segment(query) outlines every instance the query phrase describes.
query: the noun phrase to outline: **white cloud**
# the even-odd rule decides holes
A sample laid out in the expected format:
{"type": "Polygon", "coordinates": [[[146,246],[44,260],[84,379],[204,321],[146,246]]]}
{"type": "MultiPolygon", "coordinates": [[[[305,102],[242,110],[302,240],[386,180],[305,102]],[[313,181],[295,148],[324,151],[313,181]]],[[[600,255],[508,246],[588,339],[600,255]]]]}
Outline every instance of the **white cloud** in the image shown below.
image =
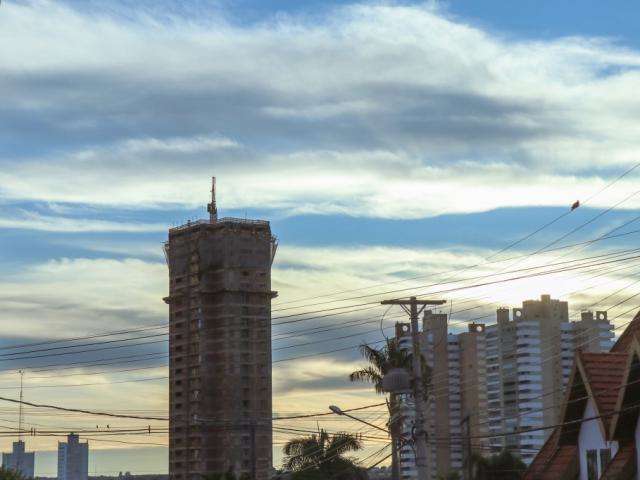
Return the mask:
{"type": "MultiPolygon", "coordinates": [[[[50,1],[4,5],[0,27],[10,41],[0,44],[0,62],[6,75],[1,84],[7,93],[6,124],[22,125],[38,119],[38,153],[8,158],[0,176],[3,197],[110,205],[203,204],[211,175],[218,175],[224,205],[235,208],[269,206],[291,213],[336,213],[380,217],[421,217],[439,213],[479,211],[507,205],[566,205],[592,191],[637,160],[639,130],[634,116],[639,106],[635,93],[640,82],[640,53],[602,38],[564,38],[547,41],[508,40],[451,17],[431,6],[360,5],[337,8],[314,22],[290,16],[257,25],[236,26],[213,12],[194,21],[174,16],[166,23],[150,15],[123,21],[117,17],[85,14],[50,1]]],[[[21,149],[30,150],[30,128],[6,132],[21,149]]],[[[601,196],[593,205],[610,205],[610,196],[601,196]]],[[[626,193],[634,187],[630,182],[619,185],[626,193]]]]}
{"type": "Polygon", "coordinates": [[[0,217],[0,228],[33,230],[55,232],[72,232],[76,233],[89,232],[110,232],[133,233],[158,232],[166,230],[166,225],[160,224],[134,223],[101,220],[81,218],[74,218],[42,215],[31,212],[23,211],[21,215],[0,217]]]}
{"type": "Polygon", "coordinates": [[[53,260],[26,268],[20,273],[5,278],[1,285],[0,301],[5,321],[1,327],[4,336],[55,336],[65,338],[75,335],[157,324],[167,319],[167,309],[161,298],[166,295],[168,273],[164,262],[153,263],[134,259],[119,260],[78,258],[53,260]]]}

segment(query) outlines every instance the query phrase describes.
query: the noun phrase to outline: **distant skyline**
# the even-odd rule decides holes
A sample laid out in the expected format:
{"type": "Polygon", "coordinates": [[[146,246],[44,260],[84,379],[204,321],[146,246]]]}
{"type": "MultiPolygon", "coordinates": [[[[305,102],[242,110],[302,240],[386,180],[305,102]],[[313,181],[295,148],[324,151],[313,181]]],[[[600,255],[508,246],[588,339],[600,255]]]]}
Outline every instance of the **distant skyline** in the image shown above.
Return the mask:
{"type": "MultiPolygon", "coordinates": [[[[532,252],[585,222],[591,222],[558,245],[591,239],[640,214],[639,169],[600,193],[601,189],[639,161],[640,33],[635,25],[640,8],[627,2],[563,1],[350,2],[225,0],[213,1],[4,0],[0,6],[0,125],[0,266],[1,346],[166,323],[167,271],[162,250],[170,226],[206,216],[211,175],[217,176],[220,214],[270,220],[280,243],[274,266],[275,318],[299,298],[366,287],[381,295],[387,283],[422,276],[392,288],[413,287],[421,292],[443,271],[473,265],[568,210],[576,199],[584,206],[511,250],[505,257],[532,252]],[[628,197],[615,212],[603,212],[628,197]]],[[[27,372],[25,398],[80,407],[164,414],[167,400],[165,359],[142,362],[143,371],[118,372],[127,366],[105,366],[98,375],[62,377],[61,371],[27,372]]],[[[326,411],[327,398],[344,408],[381,401],[366,385],[348,383],[347,374],[361,363],[356,349],[274,365],[274,407],[277,412],[326,411]]],[[[497,305],[513,306],[546,292],[554,297],[584,289],[567,298],[573,313],[629,283],[634,269],[597,278],[572,273],[445,295],[455,305],[473,296],[482,308],[454,316],[460,320],[484,316],[488,322],[497,305]]],[[[121,438],[141,445],[91,442],[90,472],[166,470],[166,450],[143,443],[167,444],[163,434],[121,438]]],[[[26,409],[26,426],[106,429],[107,420],[26,409]]],[[[275,340],[275,361],[329,349],[311,342],[338,337],[341,331],[275,340]]],[[[5,396],[18,397],[16,368],[42,365],[49,360],[10,361],[5,357],[0,386],[5,396]]],[[[330,342],[336,349],[383,338],[376,324],[349,328],[349,338],[330,342]]],[[[597,255],[614,248],[635,248],[638,238],[632,234],[578,251],[572,255],[597,255]]],[[[27,449],[54,451],[57,438],[26,437],[27,449]]],[[[8,429],[17,422],[17,408],[0,404],[0,419],[8,429]]],[[[120,353],[166,353],[165,343],[152,343],[120,353]]],[[[517,265],[566,260],[561,250],[517,265]]],[[[36,455],[36,474],[45,476],[52,466],[36,455]]],[[[633,286],[608,299],[605,308],[634,293],[633,286]]],[[[384,310],[374,307],[358,316],[379,319],[384,310]]],[[[358,295],[346,292],[299,305],[358,295]]],[[[344,316],[310,322],[307,326],[343,321],[344,316]]],[[[114,421],[109,426],[145,425],[149,422],[114,421]]],[[[352,428],[337,418],[322,425],[352,428]]],[[[99,353],[77,354],[83,360],[100,358],[99,353]]],[[[276,336],[297,326],[275,326],[276,336]]],[[[388,312],[386,327],[402,316],[388,312]]],[[[12,438],[3,438],[0,447],[8,452],[12,438]]],[[[277,435],[276,462],[284,436],[277,435]]],[[[315,421],[295,425],[316,428],[315,421]]],[[[633,223],[622,231],[640,229],[633,223]]]]}

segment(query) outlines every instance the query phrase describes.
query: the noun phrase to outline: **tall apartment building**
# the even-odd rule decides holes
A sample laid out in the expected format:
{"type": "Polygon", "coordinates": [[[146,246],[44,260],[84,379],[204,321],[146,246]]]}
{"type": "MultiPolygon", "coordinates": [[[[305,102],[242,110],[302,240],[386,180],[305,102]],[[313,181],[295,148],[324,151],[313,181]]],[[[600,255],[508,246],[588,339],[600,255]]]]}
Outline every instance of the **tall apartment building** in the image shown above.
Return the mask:
{"type": "MultiPolygon", "coordinates": [[[[415,412],[415,407],[412,394],[401,394],[396,397],[399,404],[399,409],[398,416],[400,424],[400,431],[403,438],[411,438],[416,417],[415,412]]],[[[399,450],[399,467],[401,480],[416,480],[418,476],[416,460],[416,452],[411,444],[405,442],[399,450]]],[[[411,323],[396,323],[395,332],[399,348],[411,354],[413,343],[411,333],[411,323]]]]}
{"type": "Polygon", "coordinates": [[[232,218],[218,218],[215,200],[215,178],[208,208],[210,218],[170,229],[165,249],[169,271],[169,296],[164,300],[169,304],[170,349],[170,402],[169,471],[172,480],[193,480],[207,474],[234,471],[237,476],[248,474],[252,480],[268,480],[272,462],[271,300],[276,294],[271,289],[271,267],[277,244],[267,221],[232,218]]]}
{"type": "MultiPolygon", "coordinates": [[[[465,462],[470,452],[484,454],[497,453],[506,447],[514,449],[528,464],[546,440],[545,430],[489,438],[490,433],[512,432],[555,424],[561,412],[565,386],[569,380],[575,351],[579,348],[584,351],[599,352],[608,351],[613,343],[613,325],[608,321],[606,312],[582,312],[580,321],[569,321],[567,302],[551,299],[549,295],[543,295],[540,300],[529,300],[511,311],[503,308],[497,310],[497,323],[493,325],[469,324],[467,332],[449,333],[447,315],[425,311],[421,344],[423,355],[431,369],[431,384],[425,413],[430,448],[428,452],[429,480],[433,480],[454,471],[465,473],[465,462]],[[462,438],[468,435],[474,438],[470,445],[462,438]]],[[[407,446],[401,450],[400,463],[403,480],[416,479],[415,455],[411,447],[407,446]]],[[[411,435],[414,419],[412,397],[406,394],[402,404],[404,434],[411,435]]],[[[410,325],[397,324],[396,333],[401,348],[411,350],[410,325]]]]}
{"type": "Polygon", "coordinates": [[[482,453],[488,442],[483,439],[474,440],[472,446],[462,439],[463,435],[481,436],[487,434],[486,409],[487,402],[484,324],[469,324],[467,332],[456,334],[448,333],[448,315],[428,311],[424,314],[421,347],[425,358],[431,369],[431,377],[430,398],[426,408],[427,426],[430,440],[429,461],[429,479],[444,477],[453,472],[461,472],[469,455],[475,453],[482,453]]]}
{"type": "Polygon", "coordinates": [[[87,441],[83,443],[79,441],[79,436],[73,433],[68,435],[67,442],[58,442],[58,470],[57,480],[88,480],[88,457],[89,449],[87,441]]]}
{"type": "Polygon", "coordinates": [[[2,467],[9,470],[16,471],[26,478],[33,478],[34,474],[35,452],[26,452],[25,446],[25,442],[21,440],[13,443],[12,453],[2,453],[2,467]]]}
{"type": "MultiPolygon", "coordinates": [[[[486,409],[486,390],[484,352],[484,325],[476,324],[469,325],[469,331],[458,334],[448,333],[447,314],[424,313],[421,347],[424,357],[431,370],[430,390],[425,415],[429,437],[428,464],[429,479],[435,479],[463,469],[467,445],[459,436],[468,432],[474,436],[487,434],[486,409]]],[[[411,445],[405,445],[400,451],[400,471],[402,480],[417,480],[415,453],[411,445]]],[[[415,416],[412,395],[401,395],[402,432],[405,437],[411,438],[415,416]]],[[[409,324],[400,323],[396,327],[396,337],[401,348],[411,351],[412,345],[409,324]]],[[[472,444],[472,453],[481,452],[488,442],[477,440],[472,444]]]]}
{"type": "MultiPolygon", "coordinates": [[[[570,323],[567,302],[551,299],[549,295],[542,295],[540,300],[530,300],[523,302],[522,307],[513,309],[511,319],[508,309],[502,308],[497,310],[497,323],[486,327],[486,349],[489,432],[510,432],[527,428],[537,428],[555,424],[560,416],[564,395],[564,388],[568,381],[576,349],[595,352],[607,351],[612,346],[613,326],[607,319],[606,312],[596,312],[595,319],[591,312],[584,312],[580,321],[570,323]]],[[[547,431],[530,432],[490,438],[491,450],[496,453],[506,447],[516,449],[526,463],[531,461],[546,439],[547,431]]]]}

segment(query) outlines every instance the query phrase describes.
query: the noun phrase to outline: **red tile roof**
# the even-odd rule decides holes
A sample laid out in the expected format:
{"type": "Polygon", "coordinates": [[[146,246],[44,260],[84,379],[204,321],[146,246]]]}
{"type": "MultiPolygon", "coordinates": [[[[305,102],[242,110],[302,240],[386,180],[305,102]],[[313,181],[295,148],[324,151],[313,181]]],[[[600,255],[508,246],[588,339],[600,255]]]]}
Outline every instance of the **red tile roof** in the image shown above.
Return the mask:
{"type": "Polygon", "coordinates": [[[620,352],[624,352],[628,351],[633,338],[640,338],[640,312],[638,312],[633,319],[625,329],[616,342],[610,351],[616,353],[620,352]]]}
{"type": "MultiPolygon", "coordinates": [[[[620,387],[623,382],[628,353],[600,353],[578,352],[577,357],[578,364],[582,366],[585,378],[581,379],[582,373],[573,381],[584,382],[589,388],[593,395],[598,415],[604,415],[602,422],[606,430],[609,425],[609,416],[615,410],[620,387]]],[[[566,443],[558,444],[562,430],[558,427],[544,445],[527,470],[522,480],[556,480],[560,478],[573,478],[578,470],[578,449],[577,444],[566,443]]],[[[581,415],[575,419],[582,418],[585,404],[587,400],[583,399],[578,403],[574,403],[574,415],[581,415]]],[[[565,418],[564,420],[574,420],[565,418]]]]}
{"type": "Polygon", "coordinates": [[[556,480],[559,478],[572,479],[578,471],[577,458],[578,460],[578,450],[576,445],[566,445],[558,446],[557,442],[559,437],[560,431],[556,430],[547,440],[526,471],[522,480],[556,480]]]}
{"type": "Polygon", "coordinates": [[[557,448],[551,461],[543,473],[537,478],[541,480],[557,480],[562,478],[567,479],[574,478],[576,473],[579,471],[578,460],[578,447],[575,445],[564,445],[557,448]]]}
{"type": "MultiPolygon", "coordinates": [[[[640,311],[620,337],[610,353],[577,352],[577,362],[580,373],[576,372],[572,385],[568,386],[570,392],[579,398],[566,397],[573,402],[565,413],[571,422],[581,417],[586,401],[581,381],[585,384],[593,395],[598,414],[603,416],[602,422],[609,437],[610,417],[615,410],[621,388],[626,380],[624,376],[630,352],[629,351],[634,338],[640,339],[640,311]]],[[[523,480],[556,480],[560,478],[567,480],[576,478],[578,473],[578,456],[577,435],[561,436],[562,428],[556,428],[535,458],[523,476],[523,480]]],[[[615,478],[622,480],[632,479],[636,471],[635,442],[628,442],[621,447],[601,478],[608,480],[615,478]]]]}
{"type": "Polygon", "coordinates": [[[584,368],[586,377],[585,381],[589,386],[593,395],[599,415],[606,416],[602,420],[605,425],[609,425],[609,417],[615,410],[619,392],[624,380],[623,378],[628,357],[628,353],[601,353],[579,352],[580,362],[584,368]]]}

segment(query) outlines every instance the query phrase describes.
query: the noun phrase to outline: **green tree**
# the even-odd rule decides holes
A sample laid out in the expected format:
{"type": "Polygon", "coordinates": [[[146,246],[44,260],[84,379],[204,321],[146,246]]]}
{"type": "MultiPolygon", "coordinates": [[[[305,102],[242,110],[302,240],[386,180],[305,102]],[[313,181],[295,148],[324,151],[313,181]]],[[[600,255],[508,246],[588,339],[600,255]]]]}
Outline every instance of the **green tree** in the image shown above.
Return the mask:
{"type": "Polygon", "coordinates": [[[484,457],[477,454],[472,455],[471,459],[472,463],[473,480],[517,480],[521,479],[526,469],[526,464],[516,455],[505,449],[499,454],[488,457],[484,457]]]}
{"type": "MultiPolygon", "coordinates": [[[[385,346],[379,349],[363,344],[360,348],[361,355],[368,361],[369,365],[351,373],[349,378],[353,382],[360,381],[372,383],[378,394],[385,394],[382,385],[382,380],[385,374],[396,368],[403,368],[410,372],[412,368],[412,355],[405,349],[400,348],[397,338],[387,339],[385,346]]],[[[390,420],[388,424],[392,440],[392,466],[394,473],[394,478],[399,478],[398,444],[401,436],[398,421],[392,421],[400,410],[396,395],[391,394],[388,405],[390,420]]],[[[430,377],[430,370],[423,358],[421,358],[425,397],[426,400],[428,394],[430,377]]]]}
{"type": "Polygon", "coordinates": [[[366,480],[368,476],[365,470],[357,466],[354,459],[344,456],[348,453],[360,450],[363,446],[359,436],[343,432],[330,435],[325,430],[320,430],[317,434],[313,434],[307,437],[301,437],[288,441],[283,448],[285,469],[293,472],[292,480],[325,480],[329,478],[333,480],[366,480]]]}

